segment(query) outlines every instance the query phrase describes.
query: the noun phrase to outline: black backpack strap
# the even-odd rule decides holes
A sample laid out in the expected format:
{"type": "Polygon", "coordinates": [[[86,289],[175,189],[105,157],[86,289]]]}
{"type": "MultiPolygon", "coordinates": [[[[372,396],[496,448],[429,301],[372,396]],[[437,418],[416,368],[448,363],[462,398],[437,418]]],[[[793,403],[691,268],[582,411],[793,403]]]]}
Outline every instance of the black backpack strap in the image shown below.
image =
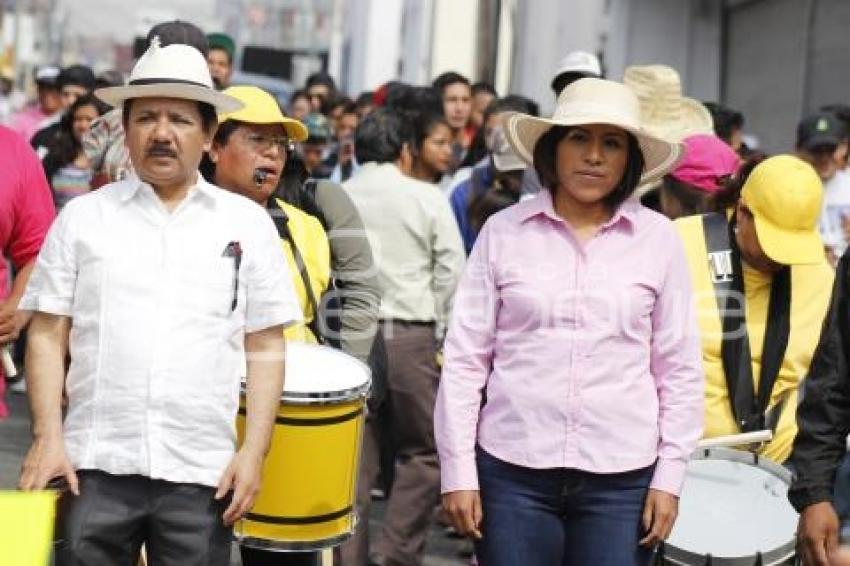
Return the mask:
{"type": "Polygon", "coordinates": [[[790,336],[791,287],[791,267],[785,265],[780,271],[774,274],[771,286],[766,327],[763,345],[757,407],[759,414],[764,414],[765,424],[774,431],[782,410],[788,398],[788,394],[770,411],[765,414],[775,382],[782,365],[790,336]]]}
{"type": "Polygon", "coordinates": [[[722,213],[711,213],[703,216],[703,227],[708,255],[709,270],[715,292],[722,329],[721,356],[728,392],[734,417],[743,432],[754,408],[754,397],[749,340],[744,316],[745,310],[741,266],[733,245],[734,236],[730,234],[730,223],[722,213]]]}
{"type": "Polygon", "coordinates": [[[313,312],[313,318],[307,326],[313,333],[320,345],[325,343],[324,337],[319,330],[318,319],[319,321],[319,312],[317,300],[313,291],[305,261],[294,239],[288,226],[289,218],[285,211],[276,204],[275,199],[271,199],[269,204],[270,214],[277,229],[279,235],[289,243],[292,251],[294,260],[305,288],[306,296],[309,304],[313,312]]]}
{"type": "Polygon", "coordinates": [[[708,255],[709,269],[716,295],[723,333],[721,348],[721,357],[733,414],[741,431],[746,432],[770,428],[775,429],[784,404],[784,400],[766,414],[772,391],[784,357],[790,333],[790,312],[791,290],[790,268],[785,267],[773,276],[767,324],[763,343],[758,395],[754,391],[751,354],[745,316],[746,310],[742,265],[734,233],[734,217],[727,221],[723,214],[714,213],[703,216],[703,226],[708,255]]]}

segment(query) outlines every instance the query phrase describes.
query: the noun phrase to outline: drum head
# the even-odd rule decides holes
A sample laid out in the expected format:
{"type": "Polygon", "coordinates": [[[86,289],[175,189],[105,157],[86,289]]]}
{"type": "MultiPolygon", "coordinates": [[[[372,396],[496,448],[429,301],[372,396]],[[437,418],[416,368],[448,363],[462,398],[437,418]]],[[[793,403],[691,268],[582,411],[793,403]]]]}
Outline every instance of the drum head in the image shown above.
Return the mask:
{"type": "Polygon", "coordinates": [[[731,558],[753,557],[760,552],[766,555],[793,555],[794,544],[798,515],[786,498],[791,474],[776,463],[749,453],[726,449],[703,449],[689,462],[683,491],[680,498],[679,515],[667,544],[666,554],[671,558],[681,555],[705,556],[711,554],[715,560],[722,557],[731,558]]]}
{"type": "Polygon", "coordinates": [[[285,383],[282,397],[284,401],[295,403],[326,402],[335,402],[353,399],[367,394],[370,383],[370,372],[368,367],[355,358],[341,351],[325,346],[291,342],[287,343],[285,383]]]}

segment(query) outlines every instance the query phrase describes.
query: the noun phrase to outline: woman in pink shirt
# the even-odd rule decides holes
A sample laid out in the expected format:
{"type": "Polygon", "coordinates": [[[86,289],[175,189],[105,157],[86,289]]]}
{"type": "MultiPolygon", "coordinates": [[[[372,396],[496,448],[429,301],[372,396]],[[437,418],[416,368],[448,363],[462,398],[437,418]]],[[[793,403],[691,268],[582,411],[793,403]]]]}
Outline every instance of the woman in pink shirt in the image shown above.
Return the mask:
{"type": "Polygon", "coordinates": [[[698,333],[691,305],[691,290],[684,252],[672,223],[629,198],[640,183],[659,178],[677,163],[683,146],[656,138],[641,130],[637,98],[625,85],[599,79],[582,79],[563,91],[552,120],[514,113],[505,117],[505,130],[516,153],[534,167],[547,190],[490,218],[477,240],[455,298],[435,416],[436,437],[441,461],[443,504],[458,531],[475,539],[478,558],[483,565],[626,565],[647,563],[653,547],[671,533],[687,461],[701,433],[703,384],[698,333]]]}

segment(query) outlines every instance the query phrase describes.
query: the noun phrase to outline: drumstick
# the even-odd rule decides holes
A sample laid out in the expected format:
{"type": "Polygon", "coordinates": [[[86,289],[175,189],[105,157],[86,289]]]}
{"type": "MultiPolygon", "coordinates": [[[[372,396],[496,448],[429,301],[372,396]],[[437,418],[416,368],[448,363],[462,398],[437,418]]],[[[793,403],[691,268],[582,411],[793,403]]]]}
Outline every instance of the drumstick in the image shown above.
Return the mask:
{"type": "Polygon", "coordinates": [[[752,432],[705,439],[698,441],[697,449],[724,447],[730,447],[748,444],[767,442],[772,439],[773,435],[772,430],[761,430],[752,432]]]}
{"type": "Polygon", "coordinates": [[[5,344],[0,350],[0,356],[2,359],[2,366],[6,377],[11,378],[16,376],[18,372],[11,355],[9,346],[5,344]]]}

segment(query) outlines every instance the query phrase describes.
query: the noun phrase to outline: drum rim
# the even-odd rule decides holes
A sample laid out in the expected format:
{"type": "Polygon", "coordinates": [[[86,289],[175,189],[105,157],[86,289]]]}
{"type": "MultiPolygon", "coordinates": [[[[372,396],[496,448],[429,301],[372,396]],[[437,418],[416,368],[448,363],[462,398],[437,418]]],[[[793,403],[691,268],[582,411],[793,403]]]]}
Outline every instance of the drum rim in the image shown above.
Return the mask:
{"type": "MultiPolygon", "coordinates": [[[[279,397],[280,401],[295,405],[311,405],[334,404],[351,401],[367,397],[370,391],[372,382],[372,372],[369,366],[351,354],[336,348],[319,344],[313,344],[301,342],[288,343],[287,348],[303,349],[307,350],[312,349],[328,352],[330,355],[346,357],[348,361],[362,369],[366,377],[365,381],[355,386],[342,389],[319,392],[294,392],[285,390],[286,382],[284,379],[284,389],[279,397]]],[[[244,376],[240,381],[240,395],[245,396],[247,386],[244,376]]]]}
{"type": "MultiPolygon", "coordinates": [[[[692,454],[691,459],[698,460],[724,460],[749,464],[764,470],[782,481],[790,487],[792,479],[792,474],[788,469],[770,459],[752,452],[748,452],[724,447],[700,448],[692,454]]],[[[704,562],[707,555],[690,551],[680,548],[667,541],[664,545],[664,559],[677,566],[687,566],[704,562]]],[[[779,565],[796,555],[796,541],[793,537],[790,541],[770,550],[761,552],[762,561],[766,566],[779,565]]],[[[752,566],[757,555],[750,555],[733,557],[711,556],[712,564],[719,566],[752,566]]]]}
{"type": "Polygon", "coordinates": [[[790,487],[792,480],[792,473],[787,468],[764,456],[751,452],[721,447],[700,448],[691,455],[691,459],[698,460],[706,460],[710,459],[719,460],[724,460],[749,464],[769,472],[785,483],[790,487]]]}
{"type": "Polygon", "coordinates": [[[351,526],[346,532],[329,537],[312,541],[277,541],[249,536],[239,535],[234,527],[233,536],[235,541],[240,545],[255,549],[281,553],[292,552],[307,552],[318,551],[339,546],[352,537],[359,524],[359,515],[357,511],[353,511],[348,515],[351,519],[351,526]]]}
{"type": "MultiPolygon", "coordinates": [[[[665,561],[676,566],[689,566],[705,563],[707,555],[684,550],[669,543],[665,543],[664,556],[665,561]]],[[[769,551],[761,552],[762,564],[766,566],[774,566],[782,564],[796,555],[796,541],[791,541],[769,551]]],[[[754,566],[757,555],[750,555],[734,557],[724,557],[711,554],[711,562],[712,566],[754,566]]]]}
{"type": "MultiPolygon", "coordinates": [[[[338,404],[363,398],[368,396],[371,386],[372,381],[370,376],[366,382],[358,386],[341,390],[321,392],[309,392],[299,393],[283,391],[279,398],[281,402],[293,405],[309,405],[338,404]]],[[[243,397],[246,395],[247,384],[243,380],[240,384],[240,393],[243,397]]]]}

